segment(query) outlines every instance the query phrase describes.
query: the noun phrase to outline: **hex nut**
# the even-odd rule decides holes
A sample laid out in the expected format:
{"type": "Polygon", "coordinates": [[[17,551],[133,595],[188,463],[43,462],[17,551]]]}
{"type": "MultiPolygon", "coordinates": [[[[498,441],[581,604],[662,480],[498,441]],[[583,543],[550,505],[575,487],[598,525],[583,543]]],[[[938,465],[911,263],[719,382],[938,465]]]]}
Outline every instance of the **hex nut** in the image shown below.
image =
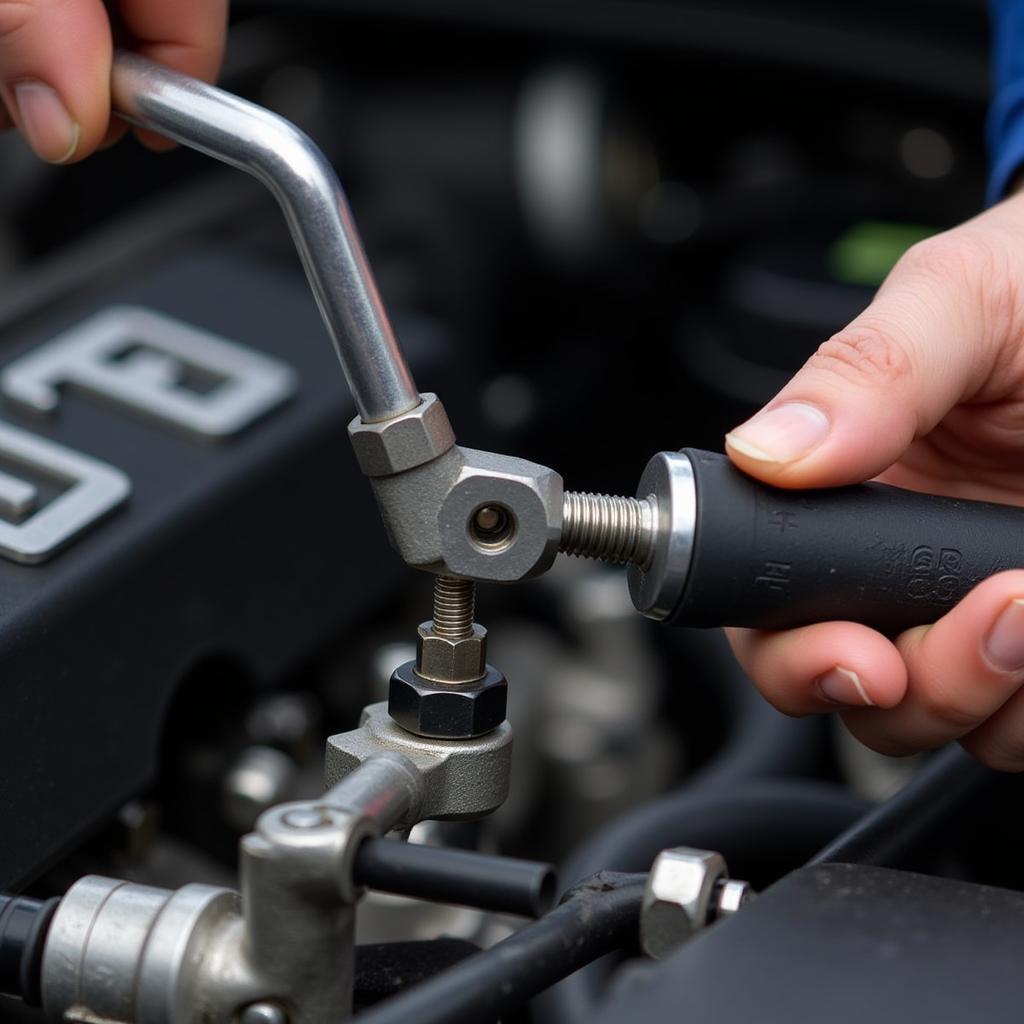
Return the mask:
{"type": "Polygon", "coordinates": [[[655,860],[648,877],[641,912],[640,935],[641,947],[649,956],[660,958],[703,928],[713,917],[716,890],[720,882],[729,875],[723,856],[716,852],[683,847],[663,851],[655,860]]]}
{"type": "Polygon", "coordinates": [[[454,640],[439,635],[432,629],[432,622],[428,621],[418,627],[416,672],[421,677],[428,680],[450,683],[468,682],[480,679],[486,672],[486,628],[474,623],[472,636],[454,640]]]}
{"type": "Polygon", "coordinates": [[[353,448],[362,472],[369,477],[389,476],[420,466],[444,454],[455,444],[455,436],[445,410],[436,394],[425,393],[419,406],[399,416],[377,423],[365,423],[357,416],[349,425],[348,430],[353,448]]]}
{"type": "Polygon", "coordinates": [[[507,700],[507,683],[503,675],[491,666],[487,666],[483,677],[471,683],[445,684],[424,679],[415,672],[415,663],[409,662],[395,670],[390,680],[388,710],[391,717],[399,726],[419,736],[443,739],[467,739],[484,735],[501,725],[505,721],[507,700]]]}
{"type": "Polygon", "coordinates": [[[473,579],[514,582],[535,576],[549,568],[557,553],[561,537],[563,487],[562,478],[551,469],[525,460],[461,448],[465,461],[438,514],[441,549],[446,571],[473,579]],[[506,544],[486,546],[474,542],[470,527],[476,513],[484,506],[499,506],[512,516],[513,526],[506,544]]]}

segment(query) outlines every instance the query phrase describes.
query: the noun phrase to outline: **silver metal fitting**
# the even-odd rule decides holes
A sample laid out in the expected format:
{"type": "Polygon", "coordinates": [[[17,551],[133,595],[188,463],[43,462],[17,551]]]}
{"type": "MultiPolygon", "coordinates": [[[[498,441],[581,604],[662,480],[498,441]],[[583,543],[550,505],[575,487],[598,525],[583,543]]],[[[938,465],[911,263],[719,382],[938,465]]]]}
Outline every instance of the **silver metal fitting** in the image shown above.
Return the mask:
{"type": "Polygon", "coordinates": [[[399,752],[415,765],[423,784],[419,807],[395,826],[408,827],[424,819],[469,819],[486,815],[502,804],[508,795],[512,749],[512,730],[507,721],[480,738],[459,740],[431,739],[414,735],[393,721],[384,702],[364,708],[359,728],[328,738],[326,753],[326,777],[328,785],[333,785],[365,761],[385,751],[399,752]]]}
{"type": "Polygon", "coordinates": [[[715,920],[731,916],[736,913],[744,906],[756,898],[756,893],[749,882],[736,879],[727,879],[719,886],[715,907],[715,920]]]}
{"type": "Polygon", "coordinates": [[[415,665],[416,673],[422,678],[430,681],[451,684],[471,682],[482,678],[486,671],[487,630],[478,624],[472,623],[469,635],[454,639],[439,634],[434,628],[434,623],[429,621],[419,625],[417,632],[417,657],[415,665]]]}
{"type": "Polygon", "coordinates": [[[720,853],[684,847],[664,850],[656,859],[649,873],[641,911],[640,932],[641,948],[651,957],[660,958],[687,940],[719,916],[734,913],[753,894],[746,882],[729,883],[726,862],[720,853]]]}
{"type": "Polygon", "coordinates": [[[671,615],[682,597],[690,567],[696,526],[696,490],[693,469],[689,457],[683,453],[661,452],[648,462],[638,486],[636,498],[565,492],[560,550],[568,554],[628,564],[628,581],[631,598],[637,610],[649,618],[661,620],[671,615]]]}
{"type": "MultiPolygon", "coordinates": [[[[74,884],[63,897],[49,929],[42,966],[42,996],[45,1013],[52,1020],[94,1024],[98,1021],[131,1021],[139,1024],[200,1020],[199,1006],[209,1006],[210,993],[204,971],[207,951],[222,941],[240,920],[238,893],[203,885],[189,885],[175,892],[88,875],[74,884]]],[[[228,993],[227,1014],[234,1010],[228,993]]]]}
{"type": "Polygon", "coordinates": [[[379,751],[318,800],[281,805],[265,813],[241,845],[242,894],[203,885],[189,885],[175,892],[90,876],[75,883],[62,900],[51,925],[42,962],[43,1005],[51,1020],[86,1024],[208,1024],[212,1021],[251,1021],[260,1024],[329,1024],[351,1013],[356,888],[352,869],[355,852],[363,839],[385,833],[403,819],[417,820],[422,786],[417,768],[406,758],[391,751],[379,751]]]}
{"type": "Polygon", "coordinates": [[[369,477],[390,476],[425,464],[445,454],[455,444],[455,436],[446,412],[436,393],[421,394],[421,403],[406,413],[384,421],[367,423],[357,416],[348,426],[350,439],[362,472],[369,477]]]}
{"type": "Polygon", "coordinates": [[[416,674],[423,679],[436,682],[453,684],[470,682],[482,678],[486,671],[486,630],[474,622],[475,604],[475,582],[442,575],[435,578],[434,585],[432,619],[418,626],[417,658],[415,665],[416,674]]]}
{"type": "Polygon", "coordinates": [[[244,1009],[239,1018],[239,1024],[289,1024],[288,1016],[280,1006],[274,1003],[264,1002],[259,1002],[252,1004],[244,1009]]]}
{"type": "Polygon", "coordinates": [[[548,570],[557,553],[562,529],[562,481],[560,476],[548,468],[524,460],[462,448],[464,461],[438,512],[441,554],[447,571],[467,578],[511,582],[529,578],[548,570]],[[503,516],[505,527],[497,534],[491,525],[492,515],[503,516]]]}
{"type": "Polygon", "coordinates": [[[511,582],[535,576],[547,570],[556,556],[561,530],[562,508],[562,479],[549,468],[515,458],[455,446],[434,460],[396,475],[369,478],[390,538],[407,565],[441,575],[454,575],[469,579],[511,582]]]}
{"type": "Polygon", "coordinates": [[[645,566],[651,557],[656,534],[657,502],[653,496],[642,498],[631,498],[566,491],[563,500],[563,520],[560,550],[570,555],[607,561],[616,564],[634,564],[645,566]]]}

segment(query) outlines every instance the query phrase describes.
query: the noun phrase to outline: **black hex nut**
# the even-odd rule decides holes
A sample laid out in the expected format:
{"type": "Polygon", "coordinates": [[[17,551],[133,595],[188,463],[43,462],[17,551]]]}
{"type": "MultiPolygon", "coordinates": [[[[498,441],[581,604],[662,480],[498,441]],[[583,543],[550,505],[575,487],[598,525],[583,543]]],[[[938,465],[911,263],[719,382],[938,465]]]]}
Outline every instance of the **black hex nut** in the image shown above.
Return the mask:
{"type": "Polygon", "coordinates": [[[489,665],[481,679],[461,684],[444,684],[423,679],[415,671],[415,662],[410,662],[397,668],[390,679],[388,710],[392,719],[403,728],[417,735],[441,739],[467,739],[483,735],[498,727],[506,718],[507,682],[502,674],[489,665]]]}

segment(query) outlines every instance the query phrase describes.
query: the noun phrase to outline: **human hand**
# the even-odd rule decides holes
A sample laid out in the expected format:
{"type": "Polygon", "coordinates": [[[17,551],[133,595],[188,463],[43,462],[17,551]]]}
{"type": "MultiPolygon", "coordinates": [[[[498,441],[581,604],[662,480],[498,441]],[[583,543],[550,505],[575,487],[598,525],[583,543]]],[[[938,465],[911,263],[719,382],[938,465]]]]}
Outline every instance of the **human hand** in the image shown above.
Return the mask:
{"type": "MultiPolygon", "coordinates": [[[[866,311],[821,347],[764,410],[726,436],[726,449],[733,462],[747,473],[778,487],[799,488],[836,486],[875,478],[909,489],[1024,506],[1024,195],[1017,195],[955,229],[913,246],[897,264],[866,311]]],[[[935,624],[911,629],[892,640],[860,624],[834,621],[781,632],[728,630],[736,656],[767,699],[785,713],[802,714],[841,709],[846,726],[864,743],[887,754],[904,754],[957,740],[982,761],[1003,770],[1024,770],[1024,570],[1011,570],[986,579],[935,624]]]]}
{"type": "MultiPolygon", "coordinates": [[[[0,128],[18,127],[40,159],[55,163],[74,163],[121,136],[127,127],[111,119],[110,80],[113,43],[111,20],[102,0],[0,0],[0,128]]],[[[122,0],[112,7],[119,25],[132,40],[131,47],[151,59],[207,81],[215,78],[221,62],[226,28],[227,0],[122,0]]],[[[151,133],[137,133],[151,148],[166,148],[173,143],[151,133]]]]}

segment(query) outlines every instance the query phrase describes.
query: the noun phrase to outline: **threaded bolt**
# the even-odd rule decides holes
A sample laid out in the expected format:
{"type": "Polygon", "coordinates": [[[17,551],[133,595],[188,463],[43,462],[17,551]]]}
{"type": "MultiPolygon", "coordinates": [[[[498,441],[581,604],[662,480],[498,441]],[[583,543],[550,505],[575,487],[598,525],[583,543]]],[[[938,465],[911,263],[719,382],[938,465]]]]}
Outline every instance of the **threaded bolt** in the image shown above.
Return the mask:
{"type": "Polygon", "coordinates": [[[643,499],[578,492],[565,492],[563,499],[563,519],[560,551],[575,556],[602,560],[617,564],[647,565],[652,555],[655,537],[657,504],[653,495],[643,499]]]}
{"type": "Polygon", "coordinates": [[[475,582],[442,575],[435,578],[433,596],[433,632],[444,639],[455,641],[472,637],[475,609],[475,582]]]}

